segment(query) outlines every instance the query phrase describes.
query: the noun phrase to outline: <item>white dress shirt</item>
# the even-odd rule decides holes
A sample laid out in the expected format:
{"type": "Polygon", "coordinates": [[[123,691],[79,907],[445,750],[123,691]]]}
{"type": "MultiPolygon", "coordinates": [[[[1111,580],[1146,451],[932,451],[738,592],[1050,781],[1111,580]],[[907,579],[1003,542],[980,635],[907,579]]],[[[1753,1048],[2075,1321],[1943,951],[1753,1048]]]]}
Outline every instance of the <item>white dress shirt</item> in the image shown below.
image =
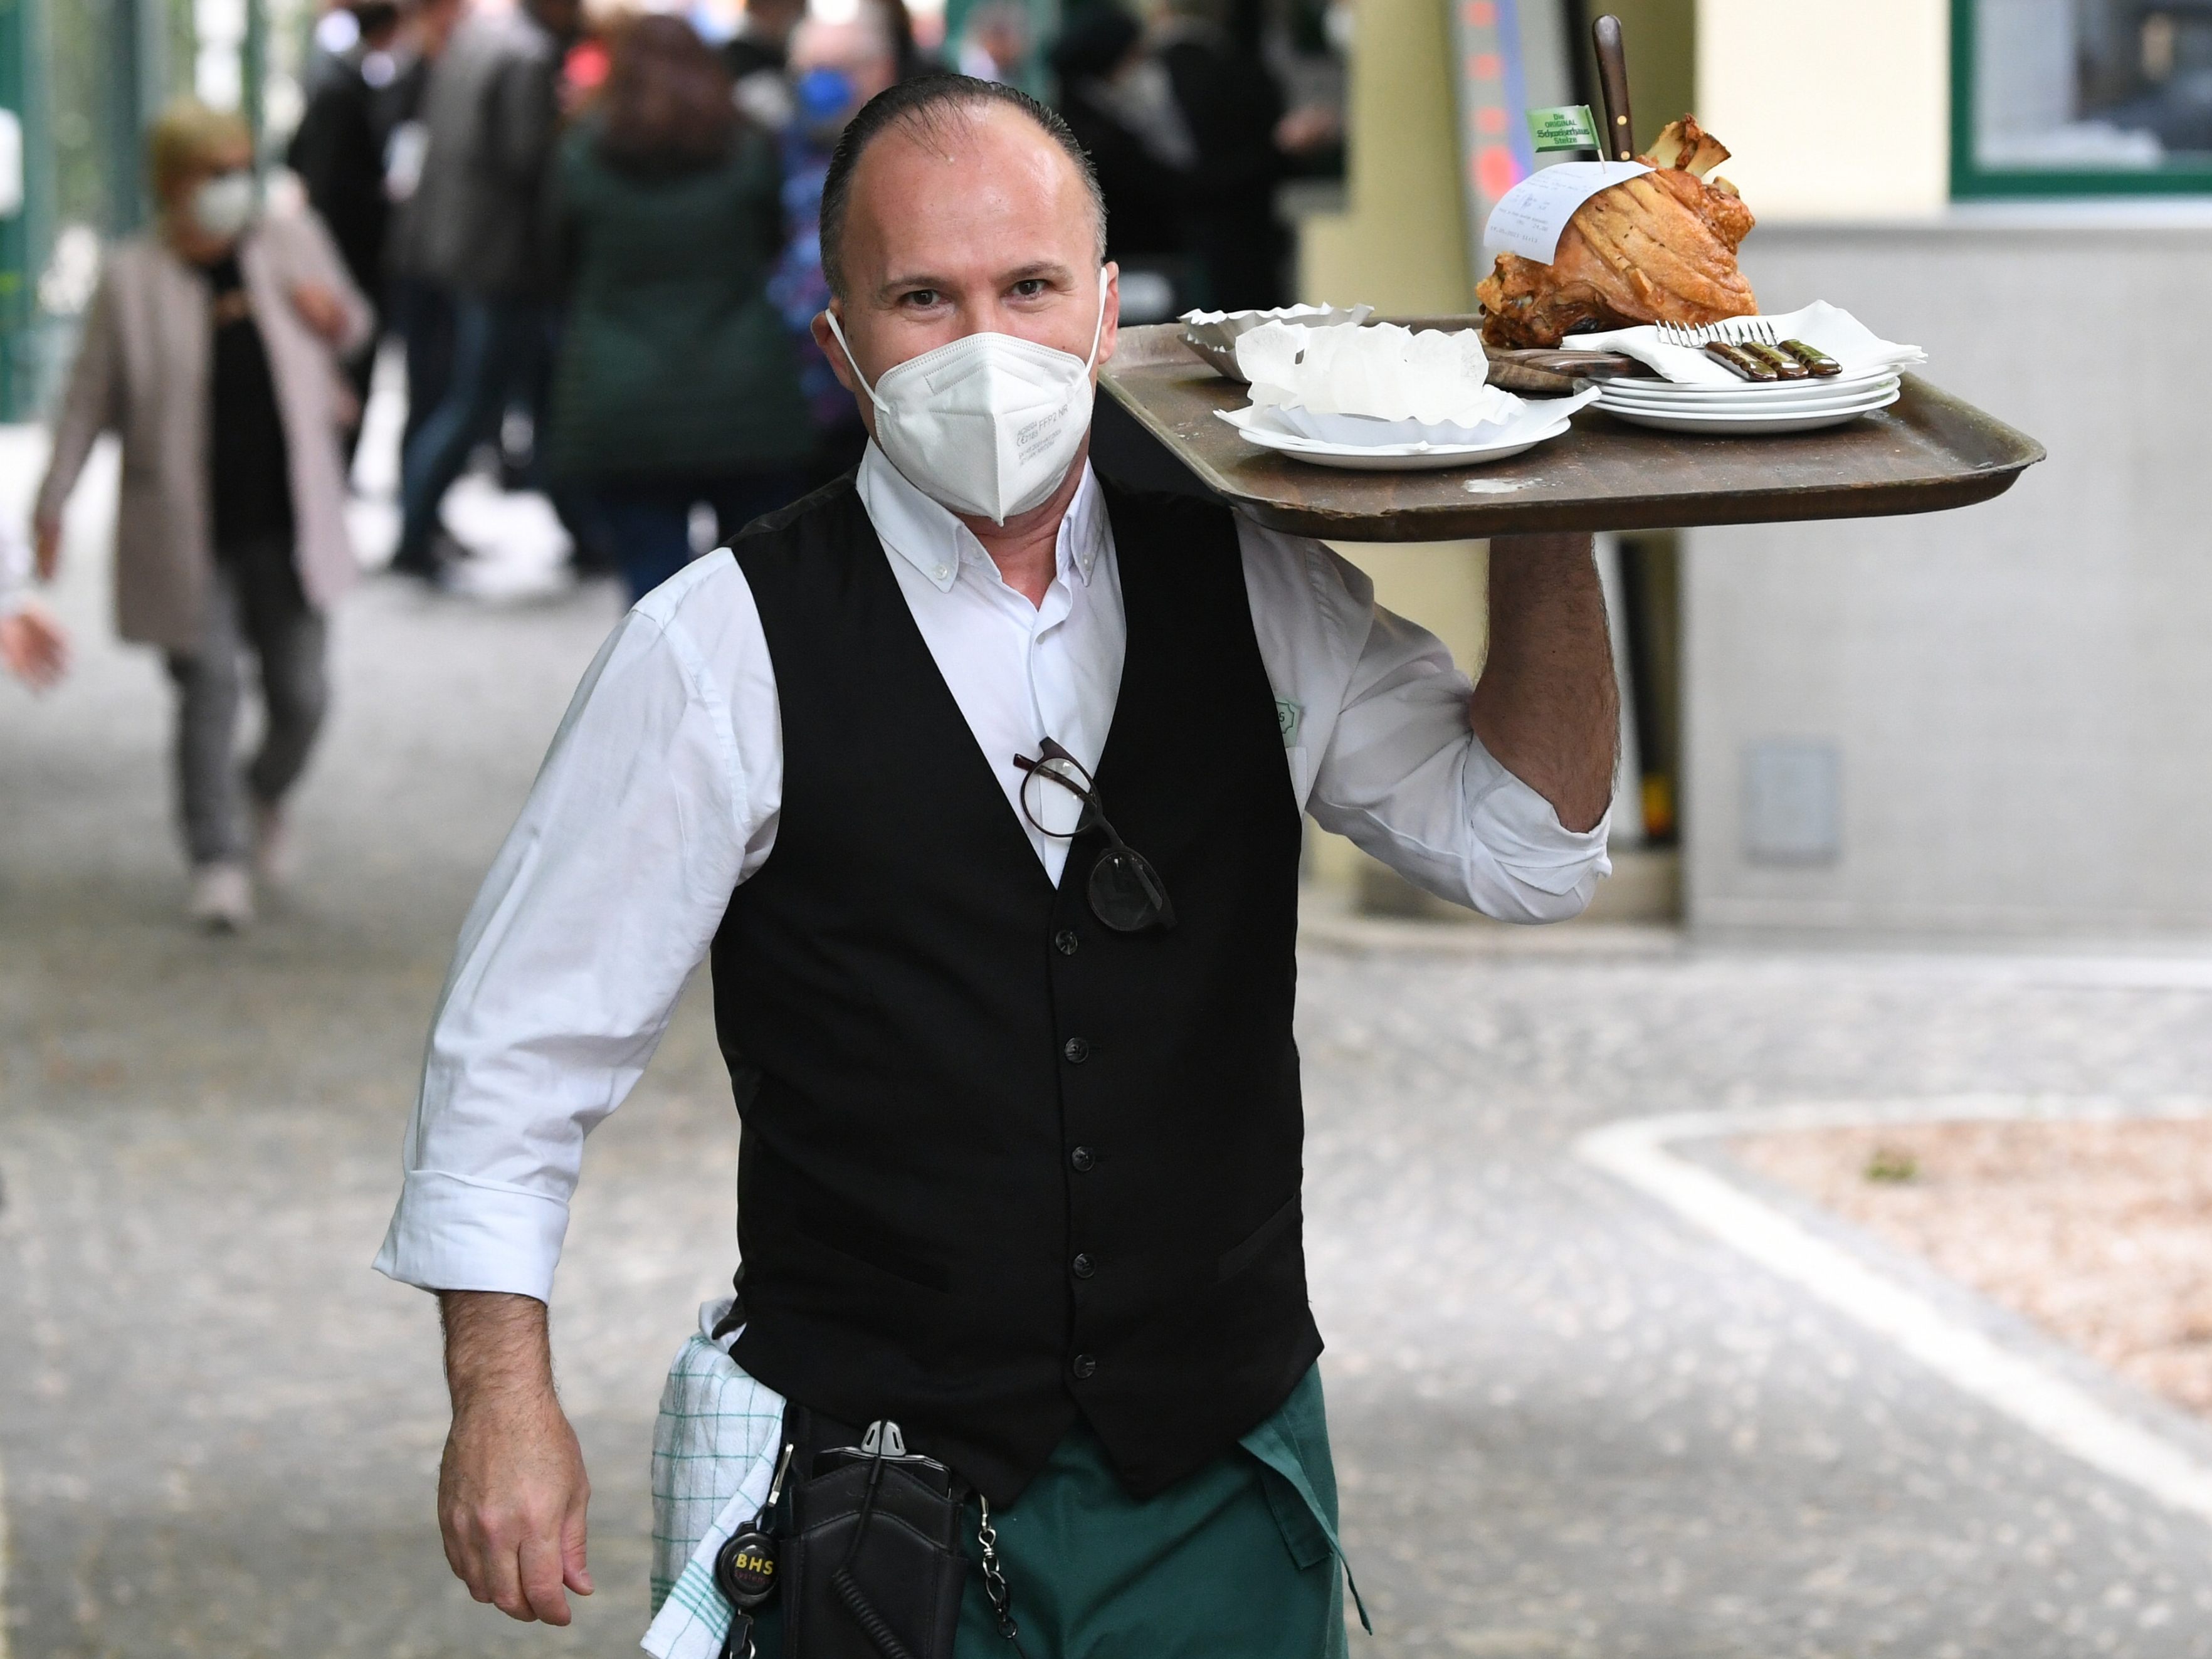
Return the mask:
{"type": "MultiPolygon", "coordinates": [[[[586,674],[522,811],[468,916],[429,1041],[420,1096],[404,1149],[404,1186],[376,1267],[423,1288],[511,1291],[548,1299],[587,1133],[620,1104],[647,1065],[687,978],[706,956],[734,890],[772,854],[780,813],[783,757],[775,678],[749,583],[726,550],[701,559],[641,601],[616,629],[586,674]]],[[[1242,559],[1255,634],[1285,731],[1285,761],[1302,808],[1432,893],[1511,921],[1559,921],[1579,913],[1606,872],[1606,826],[1571,833],[1547,802],[1493,759],[1468,727],[1468,683],[1433,635],[1375,606],[1366,576],[1320,545],[1238,520],[1242,559]]],[[[1011,588],[966,526],[911,484],[871,445],[859,474],[858,492],[930,653],[1018,817],[1021,774],[1011,763],[1049,735],[1095,769],[1115,706],[1127,635],[1115,545],[1101,494],[1088,469],[1059,532],[1055,575],[1039,606],[1011,588]]],[[[1067,848],[1022,820],[1040,859],[1057,882],[1067,848]]]]}

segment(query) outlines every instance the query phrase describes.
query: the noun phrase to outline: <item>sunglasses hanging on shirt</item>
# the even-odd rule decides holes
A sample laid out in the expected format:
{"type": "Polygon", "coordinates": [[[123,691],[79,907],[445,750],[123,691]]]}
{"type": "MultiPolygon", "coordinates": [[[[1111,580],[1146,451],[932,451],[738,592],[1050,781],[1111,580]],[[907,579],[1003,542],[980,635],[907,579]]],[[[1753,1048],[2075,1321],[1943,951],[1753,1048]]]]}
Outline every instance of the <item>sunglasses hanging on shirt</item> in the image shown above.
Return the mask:
{"type": "Polygon", "coordinates": [[[1109,844],[1092,866],[1087,883],[1091,908],[1102,923],[1117,932],[1135,933],[1152,928],[1170,929],[1176,926],[1176,913],[1158,873],[1150,862],[1125,842],[1106,817],[1090,772],[1065,748],[1048,737],[1042,740],[1039,757],[1016,756],[1012,763],[1024,773],[1020,798],[1024,818],[1042,834],[1069,842],[1095,828],[1102,832],[1109,844]],[[1065,813],[1053,810],[1055,793],[1049,785],[1080,803],[1072,828],[1055,827],[1065,813]]]}

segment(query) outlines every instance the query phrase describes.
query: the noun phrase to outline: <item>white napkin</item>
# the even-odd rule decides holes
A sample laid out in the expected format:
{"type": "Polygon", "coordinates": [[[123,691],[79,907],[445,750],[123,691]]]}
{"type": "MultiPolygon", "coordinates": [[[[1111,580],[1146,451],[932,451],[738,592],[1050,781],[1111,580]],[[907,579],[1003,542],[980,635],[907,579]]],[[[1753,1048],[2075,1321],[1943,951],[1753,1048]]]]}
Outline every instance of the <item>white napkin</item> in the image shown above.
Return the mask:
{"type": "Polygon", "coordinates": [[[1389,323],[1358,328],[1320,329],[1276,321],[1253,330],[1237,339],[1237,368],[1251,386],[1254,408],[1297,407],[1323,415],[1364,416],[1385,421],[1443,423],[1468,429],[1508,419],[1521,404],[1512,395],[1486,384],[1487,362],[1478,331],[1412,331],[1389,323]]]}
{"type": "MultiPolygon", "coordinates": [[[[1880,339],[1848,312],[1820,301],[1795,312],[1759,319],[1772,326],[1777,340],[1796,338],[1826,353],[1839,364],[1844,380],[1909,367],[1926,361],[1922,349],[1880,339]]],[[[1742,386],[1745,382],[1697,349],[1662,343],[1654,327],[1644,325],[1601,333],[1570,336],[1562,344],[1574,349],[1618,350],[1646,363],[1670,381],[1690,385],[1742,386]]],[[[1753,319],[1732,319],[1714,325],[1717,337],[1732,337],[1731,329],[1753,319]]]]}

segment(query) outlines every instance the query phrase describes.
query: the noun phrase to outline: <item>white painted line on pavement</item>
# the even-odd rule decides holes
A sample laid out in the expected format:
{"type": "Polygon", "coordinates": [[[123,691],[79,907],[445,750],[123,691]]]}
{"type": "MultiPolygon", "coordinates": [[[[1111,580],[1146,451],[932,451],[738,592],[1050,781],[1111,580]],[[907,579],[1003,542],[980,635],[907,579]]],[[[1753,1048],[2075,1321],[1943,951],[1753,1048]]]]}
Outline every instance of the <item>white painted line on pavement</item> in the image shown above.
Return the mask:
{"type": "Polygon", "coordinates": [[[1685,1114],[1616,1122],[1587,1133],[1574,1144],[1578,1158],[1661,1200],[1760,1265],[1799,1284],[1820,1299],[1898,1346],[1954,1385],[2107,1475],[2129,1483],[2176,1509],[2212,1521],[2212,1470],[2187,1449],[2119,1416],[2073,1382],[2034,1361],[2006,1350],[1908,1288],[1891,1281],[1757,1197],[1668,1149],[1673,1141],[1778,1130],[1878,1123],[2012,1119],[2198,1118],[2212,1115],[2212,1106],[2197,1100],[2165,1102],[2150,1107],[2053,1097],[1978,1096],[1948,1098],[1808,1105],[1761,1110],[1685,1114]]]}

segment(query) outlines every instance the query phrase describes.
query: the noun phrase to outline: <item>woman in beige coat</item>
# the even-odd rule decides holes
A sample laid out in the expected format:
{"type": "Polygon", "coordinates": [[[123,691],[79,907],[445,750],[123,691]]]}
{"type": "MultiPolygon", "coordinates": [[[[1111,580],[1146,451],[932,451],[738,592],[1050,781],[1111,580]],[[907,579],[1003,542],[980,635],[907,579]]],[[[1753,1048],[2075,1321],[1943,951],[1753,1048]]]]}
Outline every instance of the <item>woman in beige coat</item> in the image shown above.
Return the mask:
{"type": "Polygon", "coordinates": [[[325,613],[358,568],[345,524],[342,428],[353,414],[339,360],[368,343],[373,317],[313,216],[258,213],[250,134],[238,118],[185,101],[164,112],[149,134],[150,172],[160,209],[156,229],[110,251],[53,434],[52,462],[33,511],[40,574],[50,580],[58,560],[62,509],[98,434],[110,429],[121,436],[121,483],[116,533],[116,607],[121,636],[162,649],[179,695],[176,759],[179,811],[194,873],[189,914],[212,927],[236,930],[252,921],[253,874],[272,879],[283,866],[284,798],[302,771],[325,707],[325,613]],[[264,744],[240,779],[234,749],[246,653],[255,656],[267,716],[264,744]]]}

